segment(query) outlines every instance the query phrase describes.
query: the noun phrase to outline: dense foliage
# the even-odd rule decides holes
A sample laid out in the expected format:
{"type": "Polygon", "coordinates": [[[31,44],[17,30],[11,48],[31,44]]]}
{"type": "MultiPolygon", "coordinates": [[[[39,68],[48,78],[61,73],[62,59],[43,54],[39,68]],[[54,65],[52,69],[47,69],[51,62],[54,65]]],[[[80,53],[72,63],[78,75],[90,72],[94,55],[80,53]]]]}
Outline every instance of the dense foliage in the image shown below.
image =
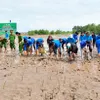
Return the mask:
{"type": "Polygon", "coordinates": [[[95,32],[96,34],[100,33],[100,24],[96,25],[97,24],[87,24],[89,25],[81,26],[74,26],[72,30],[73,30],[73,32],[77,31],[78,32],[82,32],[86,31],[95,32]]]}

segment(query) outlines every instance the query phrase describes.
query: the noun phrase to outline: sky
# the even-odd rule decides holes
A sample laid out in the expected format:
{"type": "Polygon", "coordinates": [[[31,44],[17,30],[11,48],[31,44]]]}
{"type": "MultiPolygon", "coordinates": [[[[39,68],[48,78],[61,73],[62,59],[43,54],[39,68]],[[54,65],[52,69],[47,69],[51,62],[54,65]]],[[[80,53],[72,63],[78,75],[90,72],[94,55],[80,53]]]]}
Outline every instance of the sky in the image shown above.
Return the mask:
{"type": "Polygon", "coordinates": [[[100,24],[100,0],[0,0],[0,23],[5,23],[10,21],[8,20],[12,20],[12,22],[16,22],[17,24],[17,30],[22,32],[26,32],[30,30],[40,29],[57,30],[57,29],[65,31],[71,31],[73,27],[73,26],[78,25],[84,25],[92,23],[99,24],[100,24]]]}

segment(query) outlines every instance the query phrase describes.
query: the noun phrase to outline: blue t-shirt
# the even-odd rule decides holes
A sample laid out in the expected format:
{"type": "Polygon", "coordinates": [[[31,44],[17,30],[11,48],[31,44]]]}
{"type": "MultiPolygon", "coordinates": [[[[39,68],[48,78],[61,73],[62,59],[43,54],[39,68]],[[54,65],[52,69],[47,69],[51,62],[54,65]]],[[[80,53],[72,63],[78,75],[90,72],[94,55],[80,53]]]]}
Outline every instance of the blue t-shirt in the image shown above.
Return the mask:
{"type": "Polygon", "coordinates": [[[84,37],[84,35],[80,35],[79,41],[80,40],[81,41],[85,40],[84,37]]]}
{"type": "Polygon", "coordinates": [[[96,40],[96,46],[99,47],[100,47],[100,39],[96,40]]]}
{"type": "Polygon", "coordinates": [[[58,48],[62,47],[61,46],[61,44],[59,40],[54,40],[53,42],[55,47],[58,48]]]}
{"type": "Polygon", "coordinates": [[[70,37],[68,38],[67,39],[67,43],[75,43],[75,39],[70,37]]]}
{"type": "Polygon", "coordinates": [[[96,41],[96,45],[98,53],[100,54],[100,39],[97,39],[96,41]]]}
{"type": "Polygon", "coordinates": [[[100,35],[99,34],[96,38],[96,40],[100,39],[100,35]]]}
{"type": "Polygon", "coordinates": [[[39,49],[39,45],[42,45],[44,41],[43,38],[38,38],[36,41],[36,49],[39,49]]]}
{"type": "Polygon", "coordinates": [[[31,38],[32,42],[32,44],[35,44],[35,39],[33,38],[31,38]]]}
{"type": "Polygon", "coordinates": [[[31,39],[27,39],[27,44],[30,46],[32,46],[33,43],[31,39]]]}
{"type": "Polygon", "coordinates": [[[86,45],[86,40],[85,42],[84,40],[80,42],[80,46],[82,50],[86,45]]]}
{"type": "Polygon", "coordinates": [[[39,43],[40,45],[43,44],[44,41],[43,38],[40,38],[36,40],[36,43],[39,43]]]}
{"type": "Polygon", "coordinates": [[[89,36],[85,35],[84,38],[84,40],[91,42],[92,40],[92,36],[89,36]]]}
{"type": "Polygon", "coordinates": [[[27,36],[23,36],[23,39],[27,40],[29,38],[27,36]]]}
{"type": "Polygon", "coordinates": [[[5,33],[5,38],[8,39],[9,39],[9,33],[5,33]]]}
{"type": "Polygon", "coordinates": [[[62,43],[65,44],[67,43],[67,39],[66,38],[62,38],[62,43]]]}
{"type": "Polygon", "coordinates": [[[73,38],[75,39],[76,42],[78,39],[78,35],[77,34],[73,34],[73,38]]]}

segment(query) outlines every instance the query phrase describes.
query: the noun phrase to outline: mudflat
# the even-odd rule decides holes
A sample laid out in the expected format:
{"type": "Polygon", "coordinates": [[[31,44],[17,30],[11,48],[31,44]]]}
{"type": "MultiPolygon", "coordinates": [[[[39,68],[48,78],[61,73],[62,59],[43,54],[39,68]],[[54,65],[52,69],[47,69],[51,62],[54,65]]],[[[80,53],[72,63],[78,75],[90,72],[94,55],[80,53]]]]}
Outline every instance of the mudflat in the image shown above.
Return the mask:
{"type": "Polygon", "coordinates": [[[99,58],[96,56],[92,59],[88,61],[83,60],[79,58],[78,58],[74,61],[70,62],[66,59],[68,58],[61,59],[57,59],[53,57],[43,56],[34,56],[34,55],[26,57],[27,56],[20,56],[14,52],[13,53],[9,52],[7,53],[0,53],[0,100],[100,100],[100,58],[99,58]]]}

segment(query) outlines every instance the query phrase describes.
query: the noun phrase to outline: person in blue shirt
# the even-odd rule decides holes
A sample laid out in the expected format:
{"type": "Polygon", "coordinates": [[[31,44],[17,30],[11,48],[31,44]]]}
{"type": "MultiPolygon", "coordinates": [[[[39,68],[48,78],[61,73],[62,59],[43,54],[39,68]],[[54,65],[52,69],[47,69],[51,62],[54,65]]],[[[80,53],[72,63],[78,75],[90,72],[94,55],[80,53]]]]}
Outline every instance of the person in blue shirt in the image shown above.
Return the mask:
{"type": "Polygon", "coordinates": [[[43,46],[44,41],[43,38],[38,38],[36,41],[36,54],[37,56],[40,52],[42,56],[43,52],[44,54],[44,44],[43,46]]]}
{"type": "Polygon", "coordinates": [[[5,39],[9,40],[7,39],[9,39],[9,34],[6,30],[5,33],[5,39]]]}
{"type": "Polygon", "coordinates": [[[93,48],[94,48],[96,41],[96,36],[94,32],[92,32],[92,36],[93,42],[93,48]]]}
{"type": "Polygon", "coordinates": [[[84,40],[80,42],[80,46],[82,50],[85,46],[86,48],[86,41],[84,40]]]}
{"type": "Polygon", "coordinates": [[[24,55],[28,55],[27,52],[28,48],[27,47],[27,39],[25,37],[24,40],[23,49],[24,55]]]}
{"type": "Polygon", "coordinates": [[[60,38],[59,40],[62,46],[63,52],[64,50],[64,45],[66,45],[67,41],[67,39],[65,38],[60,38]]]}
{"type": "Polygon", "coordinates": [[[23,39],[28,39],[28,36],[23,36],[23,39]]]}
{"type": "Polygon", "coordinates": [[[30,54],[31,56],[32,52],[32,47],[33,41],[32,43],[31,37],[26,38],[28,39],[24,38],[24,48],[23,46],[24,53],[25,55],[29,55],[30,54]]]}
{"type": "Polygon", "coordinates": [[[91,58],[92,56],[92,35],[91,37],[88,31],[84,37],[85,42],[86,40],[86,44],[89,49],[91,58]]]}
{"type": "Polygon", "coordinates": [[[35,50],[35,39],[31,37],[28,38],[31,38],[34,50],[35,50]]]}
{"type": "Polygon", "coordinates": [[[83,41],[84,39],[84,33],[82,31],[81,34],[79,38],[80,41],[83,41]]]}
{"type": "Polygon", "coordinates": [[[23,48],[24,54],[25,55],[27,55],[27,41],[28,37],[27,36],[23,36],[24,44],[23,48]]]}
{"type": "Polygon", "coordinates": [[[96,45],[99,57],[100,55],[100,39],[97,39],[96,41],[96,45]]]}
{"type": "MultiPolygon", "coordinates": [[[[57,55],[60,57],[61,57],[61,44],[59,40],[53,40],[51,45],[53,45],[51,47],[56,57],[57,57],[57,55]],[[57,54],[57,53],[58,53],[59,54],[57,54]]],[[[50,53],[50,55],[51,55],[51,54],[50,53]]]]}
{"type": "MultiPolygon", "coordinates": [[[[84,57],[89,57],[88,56],[87,52],[88,54],[86,47],[87,43],[86,45],[86,40],[82,40],[84,41],[80,41],[81,54],[81,59],[84,54],[84,57]]],[[[87,59],[88,59],[89,58],[87,58],[87,59]]]]}
{"type": "Polygon", "coordinates": [[[35,39],[30,37],[28,37],[27,41],[27,45],[28,51],[31,55],[33,51],[32,50],[32,45],[34,48],[35,44],[35,39]]]}
{"type": "Polygon", "coordinates": [[[79,42],[78,41],[78,32],[75,32],[73,35],[74,40],[75,38],[75,43],[79,42]]]}
{"type": "Polygon", "coordinates": [[[99,33],[96,38],[96,40],[100,39],[100,33],[99,33]]]}
{"type": "Polygon", "coordinates": [[[92,37],[89,33],[88,31],[84,37],[84,41],[85,40],[91,43],[93,39],[92,38],[92,37]]]}

